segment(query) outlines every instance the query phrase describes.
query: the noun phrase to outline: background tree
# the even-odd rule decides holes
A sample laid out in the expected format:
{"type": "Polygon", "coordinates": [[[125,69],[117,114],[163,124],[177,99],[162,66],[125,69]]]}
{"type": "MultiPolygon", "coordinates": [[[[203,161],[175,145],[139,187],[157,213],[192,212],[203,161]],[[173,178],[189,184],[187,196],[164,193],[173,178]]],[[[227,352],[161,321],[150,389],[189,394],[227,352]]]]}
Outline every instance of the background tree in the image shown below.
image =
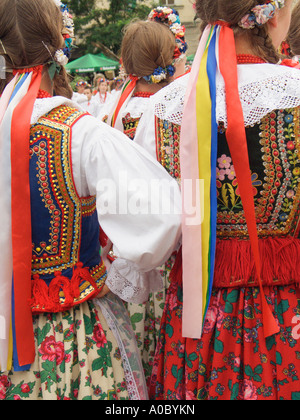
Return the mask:
{"type": "Polygon", "coordinates": [[[102,52],[107,55],[115,56],[119,55],[123,31],[124,27],[134,18],[145,19],[151,10],[151,7],[148,7],[143,0],[107,0],[108,5],[107,8],[100,8],[98,0],[64,0],[74,15],[75,31],[77,39],[78,48],[74,51],[73,58],[89,53],[97,53],[102,52]]]}

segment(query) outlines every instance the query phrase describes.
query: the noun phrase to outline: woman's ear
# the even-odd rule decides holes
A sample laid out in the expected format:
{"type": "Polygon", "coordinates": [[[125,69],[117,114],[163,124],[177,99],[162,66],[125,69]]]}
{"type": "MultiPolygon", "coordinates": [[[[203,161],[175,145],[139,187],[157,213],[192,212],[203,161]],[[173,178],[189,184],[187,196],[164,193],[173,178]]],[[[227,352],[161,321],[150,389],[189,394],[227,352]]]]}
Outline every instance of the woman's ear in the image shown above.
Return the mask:
{"type": "Polygon", "coordinates": [[[267,23],[267,25],[269,25],[273,28],[277,28],[278,26],[278,16],[276,12],[274,16],[274,17],[270,19],[267,23]]]}

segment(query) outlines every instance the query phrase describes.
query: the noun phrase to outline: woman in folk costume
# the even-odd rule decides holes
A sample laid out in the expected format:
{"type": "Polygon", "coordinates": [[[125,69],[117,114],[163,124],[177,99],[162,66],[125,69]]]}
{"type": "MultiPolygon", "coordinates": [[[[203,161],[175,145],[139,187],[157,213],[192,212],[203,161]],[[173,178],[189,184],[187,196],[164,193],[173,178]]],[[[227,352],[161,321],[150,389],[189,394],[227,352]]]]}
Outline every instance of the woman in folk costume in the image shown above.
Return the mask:
{"type": "MultiPolygon", "coordinates": [[[[291,19],[292,1],[222,0],[198,0],[196,4],[199,17],[208,24],[204,31],[190,76],[182,79],[161,91],[153,100],[149,114],[144,114],[145,121],[153,115],[151,124],[179,127],[180,162],[184,212],[183,225],[182,260],[179,255],[172,272],[151,383],[150,397],[154,399],[287,400],[299,399],[300,383],[299,286],[300,238],[300,157],[299,153],[300,113],[300,70],[276,64],[280,61],[277,51],[287,34],[291,19]]],[[[175,149],[171,144],[165,155],[171,158],[175,149]]],[[[148,144],[149,138],[145,137],[144,144],[148,144]]]]}
{"type": "MultiPolygon", "coordinates": [[[[0,4],[0,52],[6,63],[6,86],[0,100],[0,157],[1,165],[0,188],[1,192],[0,209],[2,220],[0,240],[1,247],[0,330],[0,399],[147,399],[138,350],[133,351],[134,337],[119,300],[108,289],[126,290],[128,299],[144,301],[150,292],[161,289],[161,278],[154,269],[172,254],[180,235],[180,219],[177,210],[166,216],[135,213],[124,207],[142,199],[146,207],[152,204],[143,190],[154,180],[166,179],[165,171],[140,148],[132,143],[122,134],[81,111],[76,104],[67,99],[72,96],[63,65],[67,62],[73,38],[73,23],[66,7],[58,0],[3,0],[0,4]],[[108,273],[100,257],[99,222],[103,229],[114,241],[117,258],[108,273]],[[129,190],[118,172],[125,174],[129,184],[137,187],[129,190]],[[132,345],[126,353],[124,346],[126,339],[132,345]],[[143,182],[142,189],[136,182],[136,177],[143,182]]],[[[181,200],[176,181],[172,180],[173,185],[165,189],[166,199],[181,208],[181,200]]]]}
{"type": "Polygon", "coordinates": [[[114,127],[125,133],[129,138],[133,140],[141,117],[147,106],[150,97],[184,73],[185,69],[187,45],[185,41],[185,27],[181,25],[180,19],[177,11],[166,7],[159,7],[152,10],[147,21],[139,21],[131,23],[127,28],[122,43],[122,62],[126,73],[128,77],[122,90],[119,94],[108,121],[114,127]]]}
{"type": "MultiPolygon", "coordinates": [[[[126,82],[111,122],[113,126],[122,131],[133,141],[141,117],[149,102],[150,97],[173,81],[175,77],[182,75],[185,69],[187,45],[184,38],[185,29],[181,24],[178,14],[175,10],[165,7],[159,7],[151,12],[147,21],[140,21],[132,23],[127,28],[122,44],[122,60],[126,73],[131,75],[126,82]]],[[[174,260],[174,255],[161,268],[161,273],[164,280],[164,287],[156,294],[151,294],[149,299],[145,304],[129,303],[128,309],[141,353],[147,381],[150,378],[159,329],[164,306],[166,289],[169,285],[169,276],[174,260]]]]}
{"type": "Polygon", "coordinates": [[[97,104],[99,108],[99,118],[102,120],[106,119],[113,105],[113,98],[110,92],[109,91],[109,81],[104,78],[98,80],[98,89],[96,93],[93,97],[93,99],[97,104]]]}
{"type": "Polygon", "coordinates": [[[79,104],[86,103],[87,101],[87,99],[84,93],[85,88],[88,86],[88,82],[87,82],[83,80],[79,80],[76,84],[76,92],[73,93],[72,100],[73,101],[77,102],[79,104]]]}

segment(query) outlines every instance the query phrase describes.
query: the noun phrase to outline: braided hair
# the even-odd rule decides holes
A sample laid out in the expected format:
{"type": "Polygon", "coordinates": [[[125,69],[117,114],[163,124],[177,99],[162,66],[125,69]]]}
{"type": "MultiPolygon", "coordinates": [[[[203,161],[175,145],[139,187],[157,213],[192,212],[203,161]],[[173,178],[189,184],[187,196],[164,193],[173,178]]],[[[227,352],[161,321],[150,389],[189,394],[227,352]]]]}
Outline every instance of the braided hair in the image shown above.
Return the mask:
{"type": "Polygon", "coordinates": [[[196,0],[196,9],[198,17],[202,20],[202,30],[205,25],[214,23],[218,20],[224,20],[230,24],[236,37],[243,36],[248,40],[255,54],[263,59],[267,62],[275,64],[280,60],[280,57],[274,46],[266,25],[257,26],[251,30],[240,28],[239,23],[244,16],[257,5],[265,4],[265,0],[196,0]]]}
{"type": "MultiPolygon", "coordinates": [[[[52,61],[56,51],[60,49],[64,46],[64,40],[62,36],[62,16],[60,11],[54,1],[44,0],[1,0],[0,5],[0,53],[5,59],[6,67],[9,71],[6,75],[6,79],[2,81],[2,90],[12,77],[12,69],[16,69],[41,65],[47,66],[47,63],[52,61]]],[[[53,81],[54,92],[59,95],[71,98],[73,93],[71,88],[65,68],[62,66],[58,74],[56,71],[53,81]]]]}

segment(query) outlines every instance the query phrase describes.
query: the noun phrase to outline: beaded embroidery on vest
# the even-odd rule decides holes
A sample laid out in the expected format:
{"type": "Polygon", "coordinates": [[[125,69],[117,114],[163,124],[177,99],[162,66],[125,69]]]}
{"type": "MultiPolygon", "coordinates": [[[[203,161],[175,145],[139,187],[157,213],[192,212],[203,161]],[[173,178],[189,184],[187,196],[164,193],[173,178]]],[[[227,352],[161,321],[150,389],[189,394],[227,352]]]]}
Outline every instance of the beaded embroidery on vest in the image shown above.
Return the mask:
{"type": "Polygon", "coordinates": [[[122,117],[122,121],[124,129],[124,134],[126,134],[129,139],[134,140],[135,136],[140,120],[140,118],[132,118],[129,112],[123,119],[122,117]]]}
{"type": "MultiPolygon", "coordinates": [[[[298,238],[300,231],[300,150],[299,127],[300,108],[273,111],[262,119],[261,123],[247,129],[247,134],[250,164],[252,172],[252,181],[259,237],[273,236],[280,237],[292,236],[298,238]]],[[[234,168],[225,137],[225,128],[220,126],[219,131],[219,154],[217,164],[218,216],[218,237],[223,238],[237,238],[242,239],[248,237],[248,233],[234,168]]]]}
{"type": "Polygon", "coordinates": [[[155,116],[156,143],[156,147],[157,159],[161,164],[168,172],[171,176],[175,178],[179,181],[181,173],[180,172],[180,145],[179,147],[181,126],[161,119],[155,116]]]}
{"type": "Polygon", "coordinates": [[[65,310],[98,294],[104,284],[106,277],[106,269],[100,256],[99,227],[96,209],[96,197],[80,198],[77,194],[73,179],[71,164],[71,145],[72,127],[84,114],[72,108],[65,106],[60,106],[41,118],[36,124],[31,127],[30,148],[30,186],[31,190],[33,254],[32,261],[33,288],[32,305],[33,312],[58,312],[65,310]]]}
{"type": "MultiPolygon", "coordinates": [[[[300,108],[275,110],[264,117],[259,124],[246,128],[254,199],[262,265],[262,276],[263,284],[268,286],[300,283],[300,147],[299,126],[300,108]]],[[[217,233],[218,237],[216,258],[214,287],[235,287],[258,286],[257,276],[248,235],[247,227],[234,168],[225,136],[226,131],[223,125],[219,125],[219,148],[217,164],[217,183],[218,205],[217,233]]]]}

